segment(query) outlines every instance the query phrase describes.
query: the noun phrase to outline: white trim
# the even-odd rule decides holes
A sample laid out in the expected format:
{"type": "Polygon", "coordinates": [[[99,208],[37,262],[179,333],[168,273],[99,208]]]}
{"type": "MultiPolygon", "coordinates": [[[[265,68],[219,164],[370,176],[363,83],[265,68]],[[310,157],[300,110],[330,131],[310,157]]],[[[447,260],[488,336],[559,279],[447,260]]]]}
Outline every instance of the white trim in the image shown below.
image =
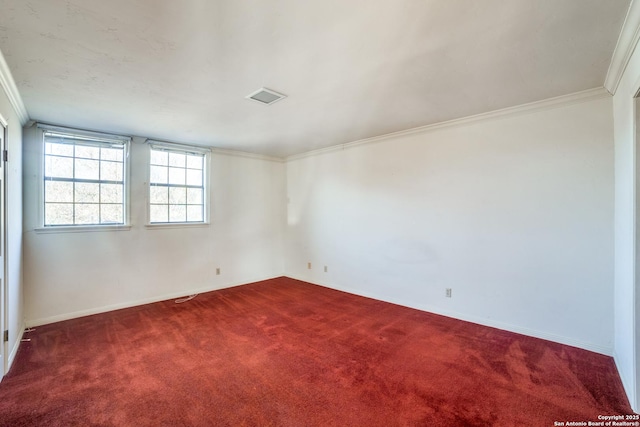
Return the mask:
{"type": "Polygon", "coordinates": [[[47,131],[58,133],[71,137],[76,136],[82,136],[99,140],[105,140],[104,142],[118,141],[124,144],[131,142],[132,138],[129,136],[100,132],[86,130],[52,125],[38,122],[37,124],[37,128],[47,131]]]}
{"type": "Polygon", "coordinates": [[[33,230],[37,233],[55,233],[78,232],[109,231],[128,231],[131,227],[130,218],[131,208],[130,190],[131,170],[130,160],[132,138],[127,136],[90,131],[80,129],[56,126],[41,123],[37,123],[35,130],[37,138],[42,141],[38,146],[40,151],[38,153],[40,163],[40,167],[37,173],[37,178],[39,182],[38,201],[38,226],[33,230]],[[45,226],[45,199],[44,195],[45,144],[45,136],[48,131],[61,133],[71,135],[69,136],[77,135],[95,139],[105,143],[113,142],[122,143],[123,150],[123,192],[124,224],[106,224],[50,226],[45,226]]]}
{"type": "Polygon", "coordinates": [[[218,148],[219,147],[197,145],[177,143],[168,141],[163,141],[146,138],[144,144],[155,145],[169,149],[175,148],[177,150],[187,150],[192,149],[196,151],[239,157],[283,163],[286,160],[283,158],[254,153],[230,149],[218,148]]]}
{"type": "MultiPolygon", "coordinates": [[[[0,158],[2,175],[0,177],[0,228],[2,232],[0,243],[0,252],[2,256],[1,274],[2,278],[0,286],[0,331],[9,333],[9,305],[8,298],[9,294],[8,277],[8,235],[7,206],[6,197],[8,193],[7,178],[8,175],[7,170],[8,164],[0,158]]],[[[2,340],[0,353],[3,357],[2,364],[0,368],[0,376],[6,375],[9,371],[9,342],[2,340]]],[[[3,123],[0,127],[0,150],[8,150],[8,127],[4,118],[1,115],[0,118],[3,123]]]]}
{"type": "Polygon", "coordinates": [[[210,227],[210,222],[178,222],[174,223],[151,223],[145,224],[145,228],[151,230],[165,229],[182,228],[205,228],[210,227]]]}
{"type": "Polygon", "coordinates": [[[293,275],[286,274],[287,277],[332,289],[377,300],[436,314],[499,329],[524,335],[584,349],[609,356],[613,355],[613,347],[606,347],[576,339],[542,331],[531,329],[494,320],[453,311],[447,310],[427,304],[408,303],[404,301],[386,298],[374,293],[360,291],[353,288],[318,282],[313,282],[307,279],[293,275]]]}
{"type": "Polygon", "coordinates": [[[423,126],[364,139],[310,151],[303,153],[286,157],[285,162],[292,161],[307,157],[329,153],[355,147],[361,145],[379,142],[394,138],[429,132],[445,128],[467,125],[487,120],[551,109],[605,98],[610,96],[606,89],[601,87],[556,97],[521,105],[479,114],[423,126]]]}
{"type": "Polygon", "coordinates": [[[145,227],[149,229],[170,228],[178,228],[200,226],[208,227],[210,223],[212,197],[211,196],[211,149],[205,149],[199,150],[195,147],[181,144],[164,143],[147,139],[144,143],[149,146],[146,152],[146,180],[145,184],[147,188],[145,197],[146,211],[146,218],[145,227]],[[203,156],[203,221],[199,222],[174,222],[152,223],[150,216],[150,209],[151,205],[150,200],[150,192],[151,188],[150,175],[150,170],[151,166],[150,157],[151,149],[165,148],[169,151],[172,151],[184,154],[194,154],[203,156]]]}
{"type": "Polygon", "coordinates": [[[115,231],[129,231],[133,227],[129,224],[125,225],[93,225],[61,226],[55,226],[39,227],[34,229],[34,232],[38,234],[54,234],[58,233],[81,232],[92,232],[115,231]]]}
{"type": "Polygon", "coordinates": [[[633,410],[637,412],[638,410],[635,404],[635,390],[634,385],[629,383],[628,379],[625,376],[621,375],[621,371],[619,367],[620,366],[618,354],[614,350],[613,355],[614,362],[616,366],[618,373],[618,377],[620,378],[628,399],[633,410]]]}
{"type": "Polygon", "coordinates": [[[247,158],[274,162],[283,163],[287,160],[284,158],[266,155],[235,150],[218,148],[212,147],[211,149],[212,153],[222,155],[247,158]]]}
{"type": "MultiPolygon", "coordinates": [[[[609,356],[613,355],[613,348],[601,346],[571,338],[491,320],[463,314],[456,312],[438,309],[428,305],[416,304],[407,305],[406,303],[388,300],[371,293],[365,293],[346,287],[340,287],[318,282],[313,282],[305,278],[285,274],[286,277],[324,287],[399,305],[478,324],[563,344],[585,349],[609,356]]],[[[80,317],[126,308],[179,298],[183,296],[209,292],[277,278],[284,276],[279,275],[252,279],[237,282],[233,282],[217,286],[206,286],[139,300],[132,302],[114,304],[47,317],[27,320],[25,326],[33,327],[80,317]]]]}
{"type": "MultiPolygon", "coordinates": [[[[631,384],[633,388],[633,393],[628,395],[631,406],[634,410],[638,410],[638,375],[639,371],[638,360],[638,348],[640,344],[637,337],[639,320],[637,311],[638,307],[638,294],[637,287],[639,275],[638,264],[638,235],[639,230],[638,217],[638,206],[639,202],[638,197],[639,189],[637,183],[639,173],[638,164],[639,153],[638,148],[640,144],[640,123],[638,123],[638,104],[640,100],[637,93],[640,93],[640,77],[634,87],[634,94],[632,100],[632,115],[633,119],[632,136],[632,180],[631,184],[632,198],[632,234],[633,238],[631,248],[633,261],[631,265],[632,271],[632,308],[631,312],[632,318],[632,373],[631,384]]],[[[626,386],[623,381],[623,386],[626,386]]]]}
{"type": "Polygon", "coordinates": [[[199,154],[207,154],[211,152],[211,147],[193,145],[178,143],[168,142],[150,139],[146,139],[145,142],[147,144],[152,148],[160,150],[177,151],[177,152],[199,154]]]}
{"type": "Polygon", "coordinates": [[[605,79],[604,86],[612,95],[616,93],[620,82],[633,53],[640,38],[640,1],[632,1],[629,8],[619,35],[605,79]]]}
{"type": "Polygon", "coordinates": [[[8,366],[7,371],[8,373],[14,361],[18,351],[24,335],[26,328],[26,324],[25,326],[24,322],[20,330],[19,336],[15,343],[15,344],[8,357],[7,366],[8,366]]]}
{"type": "Polygon", "coordinates": [[[259,278],[255,278],[246,280],[239,282],[232,282],[221,285],[209,285],[197,288],[175,292],[154,297],[146,298],[130,302],[114,304],[52,316],[41,318],[26,320],[26,327],[34,327],[76,318],[127,308],[183,297],[189,295],[204,293],[253,283],[283,277],[281,275],[259,278]]]}
{"type": "MultiPolygon", "coordinates": [[[[631,371],[631,379],[630,384],[633,388],[633,393],[627,395],[632,408],[636,409],[638,401],[637,386],[638,388],[638,367],[637,358],[638,347],[637,328],[638,324],[637,303],[637,299],[638,293],[636,289],[638,278],[638,274],[637,267],[638,263],[637,258],[638,233],[637,190],[636,182],[638,173],[636,161],[638,157],[636,152],[639,141],[637,139],[638,132],[636,129],[639,123],[636,123],[637,111],[637,99],[633,98],[632,101],[633,126],[632,135],[632,159],[633,163],[632,170],[632,196],[633,200],[632,205],[632,234],[633,238],[631,248],[632,256],[631,271],[632,281],[631,297],[632,305],[631,314],[632,320],[631,371]]],[[[614,292],[619,285],[614,282],[614,292]]],[[[614,236],[619,233],[619,230],[614,230],[614,236]]],[[[614,338],[616,338],[615,329],[614,331],[614,338]]],[[[614,306],[614,310],[619,307],[614,306]]],[[[626,384],[629,385],[629,380],[626,384]]]]}
{"type": "Polygon", "coordinates": [[[0,52],[0,85],[4,90],[11,104],[17,115],[21,125],[24,126],[29,120],[29,116],[20,94],[7,63],[1,51],[0,52]]]}

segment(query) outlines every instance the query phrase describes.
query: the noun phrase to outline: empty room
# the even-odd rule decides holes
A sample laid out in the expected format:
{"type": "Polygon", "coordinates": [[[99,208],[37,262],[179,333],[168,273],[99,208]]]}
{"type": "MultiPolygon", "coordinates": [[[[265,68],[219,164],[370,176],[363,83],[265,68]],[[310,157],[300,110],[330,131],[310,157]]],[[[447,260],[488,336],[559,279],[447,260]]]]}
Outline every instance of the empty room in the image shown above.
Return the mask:
{"type": "Polygon", "coordinates": [[[640,150],[640,51],[640,3],[635,0],[398,0],[394,1],[194,0],[0,0],[0,426],[572,426],[577,425],[640,426],[640,150]]]}

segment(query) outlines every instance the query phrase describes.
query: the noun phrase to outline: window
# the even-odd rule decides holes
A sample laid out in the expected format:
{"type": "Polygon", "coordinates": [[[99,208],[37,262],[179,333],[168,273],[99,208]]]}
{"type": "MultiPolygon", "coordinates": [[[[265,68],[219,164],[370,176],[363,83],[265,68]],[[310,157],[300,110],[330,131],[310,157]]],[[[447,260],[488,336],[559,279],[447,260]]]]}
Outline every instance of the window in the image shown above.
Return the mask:
{"type": "Polygon", "coordinates": [[[124,225],[126,220],[125,211],[125,175],[129,138],[80,131],[76,134],[73,130],[40,126],[44,128],[44,227],[96,225],[124,225]]]}
{"type": "Polygon", "coordinates": [[[206,167],[208,156],[208,150],[195,147],[188,147],[172,144],[150,143],[149,209],[149,224],[190,223],[207,223],[206,167]]]}

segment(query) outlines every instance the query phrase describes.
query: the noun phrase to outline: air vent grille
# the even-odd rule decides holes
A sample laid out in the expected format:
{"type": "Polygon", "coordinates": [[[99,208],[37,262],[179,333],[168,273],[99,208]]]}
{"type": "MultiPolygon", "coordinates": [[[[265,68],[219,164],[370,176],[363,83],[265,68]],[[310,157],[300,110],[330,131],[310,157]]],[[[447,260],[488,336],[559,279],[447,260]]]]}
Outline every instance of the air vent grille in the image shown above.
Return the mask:
{"type": "Polygon", "coordinates": [[[246,98],[266,105],[270,105],[286,97],[286,95],[264,88],[262,88],[245,97],[246,98]]]}

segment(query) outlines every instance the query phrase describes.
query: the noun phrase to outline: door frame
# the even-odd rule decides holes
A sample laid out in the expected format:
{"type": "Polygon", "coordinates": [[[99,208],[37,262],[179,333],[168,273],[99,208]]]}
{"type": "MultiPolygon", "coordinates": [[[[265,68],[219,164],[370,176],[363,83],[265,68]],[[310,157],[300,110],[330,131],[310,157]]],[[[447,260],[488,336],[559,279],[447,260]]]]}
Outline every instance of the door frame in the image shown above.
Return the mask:
{"type": "Polygon", "coordinates": [[[7,226],[6,228],[7,208],[6,198],[7,192],[6,180],[7,174],[7,162],[4,161],[3,154],[7,148],[8,122],[0,113],[0,169],[2,173],[0,177],[0,256],[2,260],[2,276],[0,279],[0,321],[1,345],[0,382],[8,371],[9,355],[9,342],[4,340],[4,331],[8,329],[8,298],[7,273],[7,226]]]}

